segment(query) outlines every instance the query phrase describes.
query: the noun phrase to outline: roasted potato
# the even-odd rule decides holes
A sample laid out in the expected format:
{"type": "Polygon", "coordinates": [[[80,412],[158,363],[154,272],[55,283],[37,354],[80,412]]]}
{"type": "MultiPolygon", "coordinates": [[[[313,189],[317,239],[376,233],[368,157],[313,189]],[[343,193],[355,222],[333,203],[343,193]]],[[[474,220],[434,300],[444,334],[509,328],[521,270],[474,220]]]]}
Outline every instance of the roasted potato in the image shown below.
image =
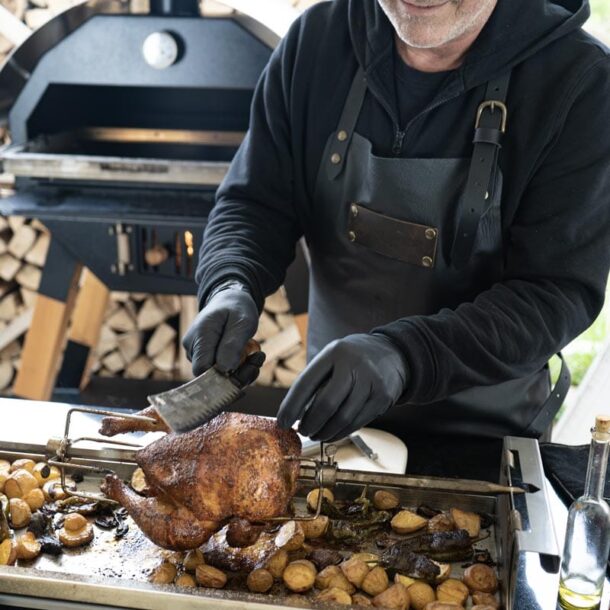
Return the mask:
{"type": "Polygon", "coordinates": [[[353,557],[339,565],[341,570],[349,582],[353,584],[356,588],[361,588],[363,580],[369,572],[370,568],[367,563],[359,559],[353,557]]]}
{"type": "MultiPolygon", "coordinates": [[[[315,488],[308,493],[307,498],[307,506],[312,512],[316,512],[318,500],[319,494],[319,488],[315,488]]],[[[330,502],[334,502],[334,495],[332,491],[327,488],[323,488],[322,496],[330,502]]]]}
{"type": "Polygon", "coordinates": [[[250,591],[256,593],[266,593],[272,588],[274,579],[271,573],[266,569],[262,568],[258,568],[249,573],[247,579],[247,586],[250,591]]]}
{"type": "Polygon", "coordinates": [[[195,578],[191,574],[187,573],[182,573],[174,580],[174,584],[181,587],[190,588],[196,587],[197,585],[195,578]]]}
{"type": "Polygon", "coordinates": [[[13,528],[18,529],[29,525],[32,516],[31,509],[23,499],[14,497],[9,500],[9,515],[11,524],[13,528]]]}
{"type": "Polygon", "coordinates": [[[6,471],[0,470],[0,493],[4,493],[5,484],[10,475],[8,471],[6,471]]]}
{"type": "Polygon", "coordinates": [[[30,560],[36,558],[40,553],[42,547],[32,532],[27,532],[16,541],[16,553],[17,559],[30,560]]]}
{"type": "Polygon", "coordinates": [[[398,496],[394,493],[389,491],[381,490],[377,490],[373,497],[373,504],[376,509],[381,510],[392,510],[398,507],[400,503],[398,496]]]}
{"type": "Polygon", "coordinates": [[[479,535],[481,527],[481,517],[475,513],[463,511],[457,508],[451,508],[450,513],[456,525],[456,529],[463,529],[469,532],[470,537],[475,538],[479,535]]]}
{"type": "Polygon", "coordinates": [[[440,571],[435,580],[435,584],[439,584],[446,580],[450,577],[451,571],[451,565],[447,563],[441,563],[434,561],[435,564],[439,567],[440,571]]]}
{"type": "Polygon", "coordinates": [[[86,518],[77,513],[71,513],[65,517],[64,526],[59,530],[58,535],[59,539],[64,546],[72,548],[88,544],[94,538],[94,533],[92,525],[88,522],[86,518]]]}
{"type": "Polygon", "coordinates": [[[303,545],[305,539],[305,535],[300,523],[295,521],[289,521],[281,527],[275,538],[275,544],[278,548],[282,548],[289,552],[299,550],[303,545]]]}
{"type": "Polygon", "coordinates": [[[492,606],[496,609],[500,607],[500,604],[496,597],[492,594],[479,591],[474,591],[470,594],[472,595],[472,600],[475,605],[492,606]]]}
{"type": "Polygon", "coordinates": [[[11,464],[8,460],[0,459],[0,473],[5,472],[10,473],[10,470],[11,464]]]}
{"type": "Polygon", "coordinates": [[[464,583],[456,579],[449,579],[441,583],[437,588],[436,593],[438,601],[449,602],[456,603],[463,606],[468,598],[469,594],[469,589],[464,583]]]}
{"type": "Polygon", "coordinates": [[[415,610],[424,610],[427,604],[433,601],[436,601],[436,595],[434,590],[428,583],[417,581],[407,588],[408,590],[411,602],[411,607],[415,610]]]}
{"type": "Polygon", "coordinates": [[[452,531],[456,529],[456,524],[451,515],[446,513],[440,513],[429,520],[427,524],[427,530],[432,533],[437,532],[452,531]]]}
{"type": "Polygon", "coordinates": [[[365,592],[374,597],[378,595],[387,589],[389,585],[389,579],[385,569],[380,566],[377,566],[372,569],[369,572],[365,577],[362,583],[361,589],[365,592]]]}
{"type": "Polygon", "coordinates": [[[487,565],[478,563],[470,566],[464,571],[463,582],[470,591],[475,591],[485,593],[495,593],[498,588],[498,580],[494,569],[487,565]]]}
{"type": "Polygon", "coordinates": [[[5,565],[13,565],[17,558],[16,553],[16,545],[13,539],[9,538],[0,543],[0,566],[5,565]]]}
{"type": "Polygon", "coordinates": [[[309,521],[301,521],[300,524],[303,530],[306,539],[314,539],[322,537],[327,531],[329,522],[329,518],[324,515],[320,515],[315,520],[309,521]]]}
{"type": "Polygon", "coordinates": [[[373,604],[371,599],[367,595],[357,592],[352,597],[352,603],[354,606],[365,607],[371,607],[373,604]]]}
{"type": "Polygon", "coordinates": [[[10,469],[11,473],[15,472],[21,469],[25,470],[31,474],[32,474],[34,468],[36,463],[31,459],[25,458],[16,460],[11,464],[10,469]]]}
{"type": "Polygon", "coordinates": [[[355,553],[351,556],[351,559],[356,559],[366,562],[364,563],[373,562],[379,562],[379,555],[373,553],[367,552],[359,552],[355,553]]]}
{"type": "Polygon", "coordinates": [[[314,598],[316,602],[331,603],[350,606],[352,603],[352,596],[342,589],[334,587],[336,588],[332,588],[326,589],[317,594],[314,598]]]}
{"type": "Polygon", "coordinates": [[[274,579],[280,579],[288,563],[288,552],[284,549],[279,549],[267,562],[265,567],[272,575],[274,579]]]}
{"type": "Polygon", "coordinates": [[[149,581],[155,584],[169,584],[173,583],[175,578],[177,574],[177,570],[176,566],[168,561],[164,561],[154,570],[149,581]]]}
{"type": "Polygon", "coordinates": [[[45,501],[44,493],[40,488],[36,488],[27,493],[22,499],[27,503],[31,510],[31,511],[35,511],[39,509],[44,505],[45,501]]]}
{"type": "Polygon", "coordinates": [[[215,567],[204,564],[196,567],[195,577],[198,584],[204,587],[211,588],[223,588],[227,582],[227,577],[225,573],[215,567]]]}
{"type": "Polygon", "coordinates": [[[417,582],[419,582],[415,579],[398,573],[396,573],[394,577],[394,583],[399,583],[404,585],[407,589],[412,585],[417,582]]]}
{"type": "Polygon", "coordinates": [[[130,482],[132,488],[136,493],[143,494],[147,493],[150,489],[145,477],[144,471],[139,467],[134,470],[130,482]]]}
{"type": "Polygon", "coordinates": [[[316,577],[316,588],[323,590],[331,588],[339,588],[351,595],[356,591],[356,587],[348,579],[339,566],[329,566],[318,575],[323,577],[321,578],[316,577]]]}
{"type": "Polygon", "coordinates": [[[50,466],[43,462],[38,462],[34,467],[32,471],[33,476],[35,477],[37,481],[39,486],[42,487],[46,483],[51,480],[56,480],[60,478],[60,473],[59,469],[55,466],[50,466]]]}
{"type": "MultiPolygon", "coordinates": [[[[303,593],[311,589],[314,585],[316,578],[316,572],[315,567],[311,567],[302,561],[296,561],[288,564],[283,573],[282,578],[284,583],[288,589],[296,593],[303,593]]],[[[307,562],[312,566],[311,562],[307,562]]]]}
{"type": "Polygon", "coordinates": [[[202,553],[199,549],[195,549],[187,552],[183,561],[183,565],[184,569],[188,572],[195,572],[197,566],[205,563],[205,561],[202,553]]]}
{"type": "Polygon", "coordinates": [[[428,603],[425,607],[425,610],[464,610],[464,607],[462,605],[452,602],[448,602],[437,601],[428,603]]]}
{"type": "Polygon", "coordinates": [[[410,606],[410,595],[406,587],[399,583],[396,583],[373,598],[373,605],[394,610],[409,610],[410,606]]]}
{"type": "Polygon", "coordinates": [[[34,489],[38,488],[38,483],[35,477],[29,472],[23,469],[19,469],[12,472],[6,481],[4,487],[4,493],[9,498],[22,498],[34,489]]]}
{"type": "Polygon", "coordinates": [[[408,510],[400,510],[392,519],[390,525],[395,532],[401,534],[406,534],[414,532],[426,526],[428,521],[415,513],[408,510]]]}

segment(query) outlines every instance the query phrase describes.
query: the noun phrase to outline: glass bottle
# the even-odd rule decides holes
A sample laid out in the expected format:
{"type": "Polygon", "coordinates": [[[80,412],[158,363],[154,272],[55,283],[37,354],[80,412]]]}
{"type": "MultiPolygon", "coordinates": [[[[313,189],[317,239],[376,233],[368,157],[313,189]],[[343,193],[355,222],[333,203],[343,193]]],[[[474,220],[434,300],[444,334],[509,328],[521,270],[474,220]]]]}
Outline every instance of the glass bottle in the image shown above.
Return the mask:
{"type": "Polygon", "coordinates": [[[600,603],[610,545],[610,508],[603,497],[610,444],[610,416],[598,416],[592,434],[584,495],[574,501],[569,510],[567,527],[560,579],[559,599],[561,607],[567,610],[596,608],[600,603]]]}

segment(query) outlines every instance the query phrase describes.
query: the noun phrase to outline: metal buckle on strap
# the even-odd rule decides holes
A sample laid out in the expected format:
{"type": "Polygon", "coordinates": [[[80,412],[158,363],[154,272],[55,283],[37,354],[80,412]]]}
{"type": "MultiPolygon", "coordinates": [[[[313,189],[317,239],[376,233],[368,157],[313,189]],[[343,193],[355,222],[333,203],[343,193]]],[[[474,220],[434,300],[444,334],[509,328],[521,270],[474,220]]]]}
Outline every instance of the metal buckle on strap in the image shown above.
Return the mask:
{"type": "Polygon", "coordinates": [[[483,112],[486,108],[490,108],[492,114],[495,110],[496,106],[502,111],[502,120],[500,129],[501,133],[505,133],[506,129],[507,120],[507,116],[508,112],[507,107],[503,102],[495,100],[488,100],[480,104],[477,113],[475,129],[479,128],[481,119],[483,112]]]}

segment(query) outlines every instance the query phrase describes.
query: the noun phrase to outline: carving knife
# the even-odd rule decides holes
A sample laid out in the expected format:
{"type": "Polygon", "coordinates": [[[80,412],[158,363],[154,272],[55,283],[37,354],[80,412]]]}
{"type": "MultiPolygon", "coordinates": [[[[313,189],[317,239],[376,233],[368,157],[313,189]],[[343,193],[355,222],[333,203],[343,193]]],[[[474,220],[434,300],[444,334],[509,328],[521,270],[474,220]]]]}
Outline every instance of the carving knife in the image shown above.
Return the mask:
{"type": "MultiPolygon", "coordinates": [[[[236,371],[226,374],[219,371],[216,367],[212,367],[196,378],[178,387],[159,394],[148,396],[149,403],[154,407],[161,417],[174,432],[183,433],[194,429],[216,417],[243,394],[243,389],[255,380],[256,376],[252,376],[245,381],[242,376],[238,376],[236,371]]],[[[256,341],[252,340],[247,344],[240,361],[240,366],[251,356],[261,351],[260,346],[256,341]]]]}

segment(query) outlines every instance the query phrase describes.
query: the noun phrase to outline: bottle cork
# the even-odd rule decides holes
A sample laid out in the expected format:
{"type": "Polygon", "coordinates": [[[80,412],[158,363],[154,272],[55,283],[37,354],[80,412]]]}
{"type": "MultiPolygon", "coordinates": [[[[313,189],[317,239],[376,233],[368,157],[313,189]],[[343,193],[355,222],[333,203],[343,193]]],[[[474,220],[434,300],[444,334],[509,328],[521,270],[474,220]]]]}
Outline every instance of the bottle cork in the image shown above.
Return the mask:
{"type": "Polygon", "coordinates": [[[598,415],[596,418],[596,424],[595,429],[597,432],[609,434],[610,432],[610,415],[598,415]]]}

